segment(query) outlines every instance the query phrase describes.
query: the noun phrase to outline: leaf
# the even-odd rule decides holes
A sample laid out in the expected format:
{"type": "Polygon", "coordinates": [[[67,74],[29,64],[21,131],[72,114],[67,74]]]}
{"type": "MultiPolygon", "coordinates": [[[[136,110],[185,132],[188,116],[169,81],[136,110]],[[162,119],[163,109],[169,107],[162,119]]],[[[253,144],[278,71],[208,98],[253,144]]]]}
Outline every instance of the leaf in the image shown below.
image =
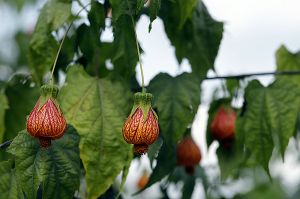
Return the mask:
{"type": "Polygon", "coordinates": [[[239,125],[238,139],[244,140],[246,148],[250,151],[253,160],[258,164],[262,165],[265,170],[268,171],[268,163],[274,146],[278,147],[282,157],[284,158],[284,153],[289,140],[295,132],[297,113],[298,115],[300,102],[299,93],[296,86],[290,82],[277,80],[268,87],[263,87],[259,82],[255,80],[248,85],[245,95],[246,105],[244,115],[238,118],[237,122],[242,124],[239,125]]]}
{"type": "Polygon", "coordinates": [[[138,55],[137,53],[134,29],[129,16],[123,15],[125,16],[120,17],[114,26],[114,32],[113,53],[112,62],[114,66],[114,72],[121,75],[123,77],[127,80],[134,75],[135,75],[135,70],[138,59],[138,55]]]}
{"type": "Polygon", "coordinates": [[[153,162],[156,157],[157,157],[159,152],[161,148],[163,143],[163,140],[160,136],[154,143],[150,145],[148,150],[147,153],[150,163],[150,167],[153,168],[153,162]]]}
{"type": "Polygon", "coordinates": [[[71,17],[71,2],[62,0],[53,0],[46,3],[42,9],[39,16],[32,38],[30,42],[29,51],[29,66],[33,74],[35,81],[40,85],[43,81],[43,77],[47,71],[49,72],[54,62],[55,56],[58,49],[57,43],[52,34],[52,31],[57,29],[64,23],[66,22],[69,17],[71,17]]]}
{"type": "Polygon", "coordinates": [[[111,3],[112,9],[112,16],[114,21],[116,21],[118,20],[120,16],[124,15],[133,16],[139,12],[142,7],[141,5],[144,5],[144,0],[110,0],[109,2],[111,3]]]}
{"type": "Polygon", "coordinates": [[[196,182],[195,182],[196,180],[194,176],[187,176],[187,177],[184,182],[184,185],[182,191],[182,197],[180,198],[184,199],[191,198],[193,193],[196,182]]]}
{"type": "MultiPolygon", "coordinates": [[[[198,1],[189,18],[186,19],[181,29],[177,26],[184,21],[180,14],[178,14],[179,10],[182,9],[177,1],[162,1],[160,16],[164,23],[165,31],[172,44],[175,48],[175,52],[178,62],[181,63],[184,58],[188,59],[190,63],[194,74],[201,78],[205,77],[208,70],[212,68],[213,69],[215,59],[217,55],[220,43],[222,38],[223,28],[223,23],[215,21],[210,15],[206,7],[202,1],[198,1]]],[[[181,1],[185,4],[187,4],[186,1],[181,1]]],[[[190,5],[186,5],[189,7],[190,5]]]]}
{"type": "Polygon", "coordinates": [[[18,186],[16,177],[15,173],[15,169],[13,169],[13,164],[14,164],[12,160],[8,160],[10,161],[6,161],[0,162],[0,198],[15,199],[20,199],[24,198],[24,197],[19,186],[18,186]]]}
{"type": "Polygon", "coordinates": [[[150,81],[148,89],[154,96],[154,107],[157,107],[159,119],[160,131],[163,136],[164,140],[167,144],[176,144],[181,138],[189,125],[191,125],[200,103],[200,81],[196,78],[190,74],[184,73],[176,77],[172,77],[165,73],[160,73],[150,81]]]}
{"type": "MultiPolygon", "coordinates": [[[[289,52],[287,48],[283,45],[276,51],[276,57],[277,71],[288,70],[292,71],[295,70],[300,70],[300,52],[293,53],[289,52]]],[[[277,79],[284,79],[288,81],[292,81],[291,80],[298,86],[300,86],[300,79],[299,75],[296,75],[292,76],[285,76],[277,77],[277,79]]]]}
{"type": "Polygon", "coordinates": [[[17,133],[23,129],[26,122],[26,118],[30,113],[39,97],[40,93],[38,88],[31,86],[32,82],[24,76],[20,75],[15,75],[10,81],[7,85],[5,92],[10,107],[6,110],[5,117],[5,131],[4,135],[3,140],[4,141],[14,138],[17,134],[17,133]]]}
{"type": "Polygon", "coordinates": [[[37,190],[41,185],[43,198],[47,199],[62,198],[73,198],[74,192],[79,188],[80,168],[80,162],[78,145],[79,141],[79,137],[76,133],[73,128],[69,126],[63,137],[57,140],[52,141],[52,145],[47,149],[41,148],[39,145],[38,139],[31,137],[25,130],[21,131],[13,141],[7,151],[15,156],[16,166],[16,173],[19,178],[21,187],[27,198],[36,198],[37,190]]]}
{"type": "Polygon", "coordinates": [[[161,0],[148,0],[150,1],[149,10],[150,23],[149,26],[149,33],[152,27],[152,22],[156,19],[160,9],[161,5],[161,0]]]}
{"type": "Polygon", "coordinates": [[[96,198],[107,190],[120,172],[128,162],[128,154],[131,149],[130,145],[126,143],[123,139],[121,131],[124,121],[129,111],[129,102],[128,98],[129,94],[125,87],[120,82],[112,82],[106,79],[99,79],[90,77],[81,66],[73,66],[68,69],[66,84],[61,90],[59,97],[60,104],[68,123],[72,124],[76,129],[81,137],[80,142],[80,154],[86,173],[88,198],[96,198]]]}
{"type": "Polygon", "coordinates": [[[8,103],[6,96],[2,93],[0,91],[0,105],[1,103],[0,110],[0,143],[1,143],[5,140],[3,140],[5,129],[5,113],[8,108],[9,108],[8,103]]]}
{"type": "Polygon", "coordinates": [[[94,1],[92,3],[90,12],[88,13],[88,17],[90,24],[91,27],[95,33],[98,37],[98,40],[100,36],[99,31],[101,28],[101,31],[105,29],[105,11],[104,7],[101,3],[94,1]]]}
{"type": "Polygon", "coordinates": [[[185,23],[187,19],[191,17],[192,16],[192,12],[194,8],[195,8],[197,4],[197,0],[177,0],[178,6],[179,7],[180,19],[179,28],[181,29],[185,23]]]}

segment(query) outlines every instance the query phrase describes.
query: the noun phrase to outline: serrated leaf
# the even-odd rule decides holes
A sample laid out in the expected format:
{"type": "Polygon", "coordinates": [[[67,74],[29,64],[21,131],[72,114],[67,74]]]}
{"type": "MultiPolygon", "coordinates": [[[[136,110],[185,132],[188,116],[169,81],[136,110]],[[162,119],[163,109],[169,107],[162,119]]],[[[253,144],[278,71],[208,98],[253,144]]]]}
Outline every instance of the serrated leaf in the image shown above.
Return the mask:
{"type": "MultiPolygon", "coordinates": [[[[201,78],[205,77],[208,70],[214,67],[214,62],[217,55],[220,43],[222,38],[223,28],[223,23],[215,21],[210,15],[206,7],[202,1],[197,1],[197,4],[193,10],[190,17],[186,19],[181,29],[178,28],[178,24],[180,24],[181,18],[180,14],[177,12],[181,9],[179,4],[174,1],[162,1],[161,11],[159,16],[162,18],[167,35],[175,49],[176,56],[179,63],[181,63],[184,58],[188,59],[191,65],[193,73],[201,78]]],[[[187,3],[184,1],[185,5],[187,3]]]]}
{"type": "Polygon", "coordinates": [[[24,197],[19,186],[18,186],[16,177],[15,173],[15,169],[13,168],[13,164],[14,164],[12,160],[8,160],[10,161],[6,161],[0,162],[0,198],[15,199],[23,199],[24,197]]]}
{"type": "Polygon", "coordinates": [[[154,107],[157,107],[159,118],[160,131],[163,136],[164,140],[167,144],[176,144],[181,138],[185,132],[188,126],[192,124],[195,115],[198,109],[200,102],[200,81],[196,78],[190,74],[184,73],[178,76],[173,77],[165,73],[160,73],[150,81],[148,89],[154,96],[154,107]]]}
{"type": "Polygon", "coordinates": [[[1,103],[0,110],[0,143],[1,143],[5,140],[3,140],[5,129],[5,113],[8,108],[9,108],[8,103],[8,101],[6,95],[0,92],[0,105],[1,103]]]}
{"type": "Polygon", "coordinates": [[[128,161],[127,155],[131,149],[130,145],[126,143],[123,139],[121,131],[124,121],[129,111],[129,102],[128,98],[129,94],[125,87],[119,82],[112,82],[106,79],[101,79],[90,77],[81,66],[73,66],[69,68],[67,75],[66,84],[61,90],[59,97],[60,104],[68,123],[72,124],[77,130],[81,138],[80,143],[80,154],[86,173],[88,198],[96,198],[107,190],[128,161]]]}
{"type": "Polygon", "coordinates": [[[45,73],[50,71],[50,70],[53,65],[56,53],[58,49],[58,45],[52,34],[52,31],[57,29],[64,23],[66,22],[69,17],[71,17],[71,1],[53,0],[46,3],[42,9],[39,16],[32,38],[30,42],[29,51],[29,66],[33,74],[35,81],[40,85],[43,81],[43,77],[45,73]]]}
{"type": "Polygon", "coordinates": [[[247,88],[245,93],[246,107],[243,117],[239,117],[238,121],[242,123],[239,128],[238,139],[244,140],[246,148],[250,151],[253,160],[258,164],[262,165],[264,169],[268,171],[268,165],[274,146],[277,146],[283,158],[285,150],[290,138],[294,135],[297,115],[299,111],[300,100],[299,93],[296,86],[290,82],[286,81],[276,81],[267,87],[262,86],[259,82],[255,80],[250,83],[247,88]]]}
{"type": "Polygon", "coordinates": [[[79,141],[79,137],[73,128],[69,126],[63,137],[57,140],[52,141],[52,144],[47,150],[40,147],[38,139],[32,137],[24,130],[18,133],[18,136],[13,141],[7,151],[15,156],[16,172],[17,176],[20,178],[19,182],[23,191],[27,198],[36,198],[38,187],[42,186],[42,195],[44,199],[65,198],[73,198],[74,192],[79,188],[80,168],[80,162],[78,145],[79,141]]]}

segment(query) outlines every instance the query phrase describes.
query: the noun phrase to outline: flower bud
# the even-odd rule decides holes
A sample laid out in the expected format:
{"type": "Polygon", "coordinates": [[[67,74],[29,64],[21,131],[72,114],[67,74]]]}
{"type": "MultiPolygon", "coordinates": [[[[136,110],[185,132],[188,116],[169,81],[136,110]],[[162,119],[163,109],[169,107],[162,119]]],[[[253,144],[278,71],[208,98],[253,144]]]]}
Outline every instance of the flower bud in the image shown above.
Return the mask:
{"type": "Polygon", "coordinates": [[[143,154],[147,152],[148,146],[155,142],[159,135],[158,119],[156,114],[151,106],[152,95],[149,93],[136,93],[134,97],[134,105],[130,115],[125,122],[122,130],[124,139],[127,143],[134,144],[134,151],[139,154],[143,154]]]}
{"type": "Polygon", "coordinates": [[[63,136],[65,130],[67,126],[66,121],[60,108],[56,100],[57,94],[58,94],[58,90],[57,86],[51,85],[44,85],[41,89],[42,94],[38,100],[35,106],[27,119],[26,127],[29,134],[39,139],[41,147],[49,147],[51,144],[51,140],[57,139],[63,136]]]}

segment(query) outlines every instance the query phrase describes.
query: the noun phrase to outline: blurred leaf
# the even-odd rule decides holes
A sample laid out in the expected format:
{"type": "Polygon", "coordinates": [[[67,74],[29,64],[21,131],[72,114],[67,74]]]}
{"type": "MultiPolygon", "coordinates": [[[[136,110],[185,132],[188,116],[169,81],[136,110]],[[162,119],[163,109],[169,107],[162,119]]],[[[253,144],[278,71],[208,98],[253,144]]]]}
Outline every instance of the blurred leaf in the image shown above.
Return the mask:
{"type": "MultiPolygon", "coordinates": [[[[133,16],[137,14],[143,6],[144,4],[145,0],[110,0],[109,2],[111,3],[112,9],[112,16],[114,21],[116,21],[118,20],[120,16],[124,15],[133,16]]],[[[131,24],[131,21],[130,22],[131,24]]]]}
{"type": "Polygon", "coordinates": [[[35,81],[40,85],[43,81],[43,77],[45,73],[50,71],[50,70],[53,65],[56,53],[58,49],[57,43],[52,34],[52,31],[58,29],[64,23],[72,16],[71,9],[71,1],[67,0],[53,0],[46,3],[42,9],[39,16],[32,38],[30,42],[29,53],[29,66],[33,74],[35,81]]]}
{"type": "Polygon", "coordinates": [[[148,150],[147,153],[150,163],[150,167],[153,168],[153,162],[156,157],[157,157],[161,147],[163,143],[163,140],[160,136],[154,143],[150,145],[148,150]]]}
{"type": "Polygon", "coordinates": [[[90,25],[94,32],[96,37],[99,41],[100,35],[100,29],[101,31],[105,29],[105,11],[104,7],[101,3],[94,1],[93,0],[90,12],[88,14],[88,20],[89,18],[90,25]]]}
{"type": "MultiPolygon", "coordinates": [[[[24,6],[29,3],[32,4],[36,2],[36,0],[2,0],[5,2],[9,3],[11,5],[16,7],[18,11],[21,11],[24,6]]],[[[2,2],[0,0],[0,6],[2,2]]]]}
{"type": "Polygon", "coordinates": [[[6,94],[4,94],[0,92],[0,105],[1,103],[0,110],[0,143],[1,143],[5,140],[3,140],[5,129],[5,113],[8,108],[9,108],[7,99],[5,95],[6,94]]]}
{"type": "Polygon", "coordinates": [[[197,4],[197,0],[177,0],[178,8],[179,8],[180,18],[179,20],[180,22],[178,26],[180,30],[181,29],[185,23],[187,19],[192,17],[193,10],[196,6],[197,4]]]}
{"type": "Polygon", "coordinates": [[[149,26],[149,33],[150,31],[152,26],[152,22],[156,19],[160,9],[161,5],[161,0],[147,0],[150,1],[149,10],[150,23],[149,26]]]}
{"type": "Polygon", "coordinates": [[[244,140],[246,147],[250,152],[253,160],[257,163],[263,166],[263,168],[268,172],[268,163],[274,147],[277,146],[283,158],[285,150],[290,138],[294,135],[297,115],[299,111],[300,100],[298,91],[296,86],[290,82],[286,81],[276,81],[267,87],[263,87],[257,80],[253,80],[248,86],[245,93],[246,107],[242,117],[239,117],[238,120],[241,124],[237,135],[239,140],[240,139],[244,140]]]}
{"type": "Polygon", "coordinates": [[[187,177],[184,182],[184,186],[182,190],[182,197],[180,198],[185,199],[191,198],[193,193],[196,182],[195,184],[195,177],[193,176],[187,176],[187,177]]]}
{"type": "Polygon", "coordinates": [[[239,80],[235,79],[227,79],[226,82],[226,87],[231,97],[235,97],[235,95],[239,87],[239,80]]]}
{"type": "Polygon", "coordinates": [[[5,141],[14,138],[18,132],[25,128],[26,120],[26,116],[29,115],[40,95],[39,88],[30,85],[33,83],[24,76],[20,75],[16,75],[8,84],[6,88],[5,93],[7,97],[9,105],[9,109],[6,110],[5,117],[5,122],[6,128],[5,133],[3,139],[5,141]]]}
{"type": "MultiPolygon", "coordinates": [[[[300,70],[300,52],[294,53],[289,52],[287,48],[283,45],[277,50],[276,55],[276,57],[277,71],[288,70],[292,70],[290,71],[296,70],[300,70]]],[[[298,86],[300,86],[300,77],[299,75],[296,75],[292,76],[281,76],[276,78],[284,79],[288,81],[292,81],[291,80],[298,86]]]]}
{"type": "Polygon", "coordinates": [[[149,91],[153,94],[154,98],[154,107],[157,107],[159,118],[160,131],[163,136],[164,140],[167,144],[176,144],[181,138],[185,132],[188,126],[192,124],[195,115],[198,109],[200,102],[200,81],[196,78],[190,74],[184,73],[176,77],[172,77],[165,73],[160,73],[151,80],[148,87],[149,91]]]}
{"type": "Polygon", "coordinates": [[[52,141],[52,145],[46,149],[40,147],[38,139],[32,137],[24,130],[18,133],[18,136],[13,141],[7,151],[15,156],[16,166],[16,171],[21,187],[27,198],[36,198],[38,187],[42,185],[42,197],[46,199],[61,198],[73,198],[74,193],[79,187],[80,167],[79,148],[78,150],[79,137],[73,128],[69,126],[63,137],[57,140],[52,141]]]}
{"type": "Polygon", "coordinates": [[[138,59],[135,37],[134,28],[131,22],[131,20],[129,16],[124,15],[119,18],[114,25],[114,34],[113,51],[112,62],[114,66],[114,70],[116,73],[122,75],[127,81],[132,76],[135,74],[135,70],[138,59]]]}
{"type": "Polygon", "coordinates": [[[88,75],[81,66],[73,66],[68,69],[66,84],[61,90],[59,97],[60,104],[68,123],[72,124],[77,130],[81,138],[80,143],[80,153],[86,173],[88,198],[96,198],[107,190],[114,181],[116,177],[128,162],[128,154],[131,149],[130,145],[126,143],[123,139],[121,131],[127,113],[129,113],[129,94],[126,88],[120,82],[112,82],[106,79],[93,78],[88,75]]]}
{"type": "MultiPolygon", "coordinates": [[[[215,21],[210,15],[205,5],[199,0],[196,5],[191,14],[186,14],[188,11],[183,12],[184,14],[178,14],[179,10],[183,9],[186,10],[190,10],[192,5],[185,5],[188,7],[184,8],[176,1],[167,1],[162,1],[160,16],[162,18],[167,35],[175,49],[177,60],[181,63],[184,58],[188,59],[191,65],[194,74],[201,78],[205,77],[208,70],[214,67],[214,62],[217,55],[223,32],[223,23],[215,21]],[[185,22],[180,30],[177,26],[185,21],[185,22]],[[184,16],[188,16],[192,15],[184,21],[184,16]]],[[[181,1],[185,4],[187,4],[186,1],[181,1]]]]}
{"type": "Polygon", "coordinates": [[[24,197],[19,186],[18,186],[16,177],[15,173],[15,169],[13,168],[13,164],[14,164],[12,160],[8,160],[10,161],[6,161],[0,162],[0,198],[15,199],[23,199],[24,197]]]}
{"type": "Polygon", "coordinates": [[[32,34],[28,32],[26,33],[22,32],[18,32],[15,36],[15,40],[16,40],[19,52],[18,53],[18,59],[16,61],[16,65],[17,67],[22,66],[28,65],[28,56],[27,58],[29,47],[29,42],[31,35],[32,34]]]}

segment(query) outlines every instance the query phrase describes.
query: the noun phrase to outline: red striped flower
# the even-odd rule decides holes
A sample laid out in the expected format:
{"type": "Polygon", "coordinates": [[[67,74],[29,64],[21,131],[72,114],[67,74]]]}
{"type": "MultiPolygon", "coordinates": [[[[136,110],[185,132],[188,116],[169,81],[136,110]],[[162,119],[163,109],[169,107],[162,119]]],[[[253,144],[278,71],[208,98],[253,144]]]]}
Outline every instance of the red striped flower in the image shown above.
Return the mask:
{"type": "Polygon", "coordinates": [[[127,143],[134,144],[134,150],[136,153],[143,154],[147,152],[148,146],[155,142],[159,135],[158,119],[156,114],[152,108],[151,109],[151,105],[152,95],[149,93],[136,93],[134,97],[134,105],[132,110],[124,125],[122,130],[124,139],[127,143]]]}
{"type": "Polygon", "coordinates": [[[44,85],[41,89],[42,93],[35,106],[27,119],[26,128],[27,126],[27,132],[33,136],[38,138],[40,142],[41,147],[47,147],[51,145],[51,140],[57,139],[63,136],[65,130],[67,126],[66,121],[60,108],[56,100],[58,92],[58,88],[53,85],[44,85]]]}

